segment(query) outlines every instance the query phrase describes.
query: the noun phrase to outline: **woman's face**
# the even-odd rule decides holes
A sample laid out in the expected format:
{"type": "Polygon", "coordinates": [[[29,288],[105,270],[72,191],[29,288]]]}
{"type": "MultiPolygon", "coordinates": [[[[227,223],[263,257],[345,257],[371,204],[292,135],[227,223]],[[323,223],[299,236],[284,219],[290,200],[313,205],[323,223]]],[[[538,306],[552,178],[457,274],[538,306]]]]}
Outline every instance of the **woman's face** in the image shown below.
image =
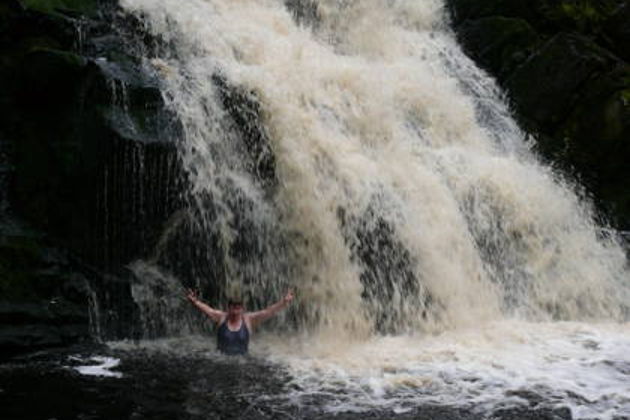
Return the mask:
{"type": "Polygon", "coordinates": [[[244,310],[243,304],[241,303],[230,303],[228,306],[228,315],[236,316],[241,315],[243,314],[244,310]]]}

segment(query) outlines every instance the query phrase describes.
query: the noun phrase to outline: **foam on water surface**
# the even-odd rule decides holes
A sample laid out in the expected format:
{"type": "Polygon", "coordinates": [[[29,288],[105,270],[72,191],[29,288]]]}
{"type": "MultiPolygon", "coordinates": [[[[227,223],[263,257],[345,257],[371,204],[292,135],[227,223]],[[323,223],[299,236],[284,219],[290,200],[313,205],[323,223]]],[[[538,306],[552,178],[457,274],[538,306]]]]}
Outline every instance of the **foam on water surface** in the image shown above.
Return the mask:
{"type": "Polygon", "coordinates": [[[530,323],[514,321],[503,321],[476,328],[448,332],[433,336],[418,336],[376,337],[367,342],[348,345],[340,340],[302,345],[303,355],[298,355],[292,350],[301,345],[289,341],[285,347],[274,344],[263,350],[271,353],[270,359],[289,365],[298,389],[293,395],[298,399],[313,393],[328,393],[330,410],[358,409],[363,410],[383,406],[400,409],[431,403],[469,407],[483,413],[499,408],[539,402],[544,405],[570,408],[574,419],[591,418],[610,419],[616,416],[630,416],[630,325],[567,323],[530,323]]]}
{"type": "Polygon", "coordinates": [[[123,374],[119,371],[111,370],[119,366],[120,362],[120,359],[104,356],[95,356],[85,359],[79,356],[70,356],[70,361],[90,364],[75,366],[71,367],[82,375],[92,376],[96,376],[118,378],[122,378],[123,374]]]}
{"type": "MultiPolygon", "coordinates": [[[[254,359],[275,364],[290,375],[284,394],[276,396],[278,402],[331,412],[390,410],[395,413],[404,413],[426,405],[442,405],[466,408],[485,416],[501,408],[528,407],[569,408],[574,419],[609,419],[630,417],[630,324],[592,324],[572,322],[550,323],[533,323],[507,320],[470,328],[429,335],[406,335],[373,337],[366,341],[350,341],[334,336],[310,338],[287,335],[262,334],[254,337],[250,347],[254,359]]],[[[113,349],[122,351],[147,350],[167,354],[171,357],[192,357],[238,364],[247,363],[247,358],[222,356],[214,350],[214,340],[200,335],[168,339],[109,343],[113,349]]]]}

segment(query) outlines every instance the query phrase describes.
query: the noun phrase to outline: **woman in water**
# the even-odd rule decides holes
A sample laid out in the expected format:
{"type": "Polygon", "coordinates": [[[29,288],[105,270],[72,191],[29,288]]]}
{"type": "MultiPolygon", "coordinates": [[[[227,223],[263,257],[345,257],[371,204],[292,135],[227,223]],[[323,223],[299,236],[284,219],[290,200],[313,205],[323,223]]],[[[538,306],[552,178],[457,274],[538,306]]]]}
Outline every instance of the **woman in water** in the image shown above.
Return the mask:
{"type": "Polygon", "coordinates": [[[249,334],[253,327],[275,315],[287,306],[293,299],[293,294],[291,290],[279,301],[272,305],[262,310],[254,312],[245,312],[242,299],[235,298],[229,298],[227,312],[215,309],[199,300],[196,292],[188,288],[187,298],[193,305],[212,319],[219,327],[217,333],[217,344],[218,350],[225,354],[232,355],[242,355],[248,353],[249,334]]]}

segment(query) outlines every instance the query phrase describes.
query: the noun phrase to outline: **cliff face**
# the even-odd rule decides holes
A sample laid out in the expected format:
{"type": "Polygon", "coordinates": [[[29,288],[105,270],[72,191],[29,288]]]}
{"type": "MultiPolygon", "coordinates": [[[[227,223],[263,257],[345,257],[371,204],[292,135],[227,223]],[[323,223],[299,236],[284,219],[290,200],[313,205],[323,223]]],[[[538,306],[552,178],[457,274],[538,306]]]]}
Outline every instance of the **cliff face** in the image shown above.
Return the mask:
{"type": "Polygon", "coordinates": [[[573,176],[577,176],[593,197],[598,208],[611,220],[614,226],[625,230],[630,229],[630,167],[627,163],[630,159],[630,51],[630,3],[622,0],[539,0],[526,2],[515,0],[449,0],[453,23],[459,39],[465,50],[477,63],[494,76],[506,91],[523,127],[535,136],[540,154],[573,176]]]}
{"type": "Polygon", "coordinates": [[[183,180],[175,145],[179,127],[165,107],[155,79],[143,67],[139,52],[134,54],[135,47],[144,43],[135,25],[117,13],[115,2],[90,0],[24,1],[4,1],[0,7],[0,184],[2,188],[0,214],[0,354],[14,354],[23,350],[65,344],[88,338],[88,299],[122,301],[119,312],[101,314],[112,335],[128,335],[130,331],[118,331],[135,315],[129,294],[129,274],[124,265],[145,254],[153,246],[167,218],[180,206],[183,180]]]}

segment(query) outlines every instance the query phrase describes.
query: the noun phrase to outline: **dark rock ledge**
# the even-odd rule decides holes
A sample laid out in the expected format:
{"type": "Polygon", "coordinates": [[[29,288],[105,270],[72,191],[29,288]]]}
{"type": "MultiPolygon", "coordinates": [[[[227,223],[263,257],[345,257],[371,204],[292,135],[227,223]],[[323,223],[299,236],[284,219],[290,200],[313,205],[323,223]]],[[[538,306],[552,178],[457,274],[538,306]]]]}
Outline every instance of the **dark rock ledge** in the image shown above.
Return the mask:
{"type": "Polygon", "coordinates": [[[100,316],[103,336],[132,336],[137,312],[130,298],[129,283],[133,277],[124,265],[152,250],[166,221],[181,205],[184,178],[176,150],[179,125],[166,108],[156,79],[143,67],[141,47],[147,43],[140,25],[121,14],[114,0],[6,0],[0,7],[0,358],[28,351],[90,340],[89,316],[100,316]],[[100,307],[89,313],[90,303],[99,301],[100,307]]]}

